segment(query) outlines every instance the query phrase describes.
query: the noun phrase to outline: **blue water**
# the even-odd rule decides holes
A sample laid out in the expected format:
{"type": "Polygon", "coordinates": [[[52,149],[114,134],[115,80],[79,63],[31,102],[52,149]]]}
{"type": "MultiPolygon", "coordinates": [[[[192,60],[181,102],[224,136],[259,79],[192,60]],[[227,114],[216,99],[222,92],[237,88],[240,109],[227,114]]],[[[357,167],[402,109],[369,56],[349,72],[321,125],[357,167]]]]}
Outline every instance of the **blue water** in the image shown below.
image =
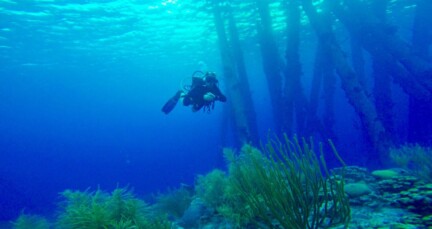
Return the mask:
{"type": "MultiPolygon", "coordinates": [[[[216,168],[224,168],[222,148],[232,146],[232,129],[224,127],[223,113],[228,108],[226,104],[217,103],[214,111],[209,114],[201,112],[193,113],[190,108],[179,104],[171,114],[165,115],[160,110],[165,101],[179,89],[181,81],[199,69],[215,71],[223,77],[216,37],[212,22],[194,1],[171,0],[167,1],[100,0],[96,1],[7,0],[0,3],[0,220],[11,220],[18,216],[21,210],[45,215],[54,211],[59,192],[68,189],[84,190],[90,187],[111,190],[116,187],[129,185],[141,196],[178,186],[182,183],[193,184],[195,177],[216,168]]],[[[242,39],[261,140],[265,138],[267,131],[273,128],[267,89],[262,69],[255,34],[243,29],[242,39]]],[[[363,165],[367,157],[361,146],[360,122],[338,84],[335,105],[336,124],[335,131],[339,138],[338,147],[347,163],[363,165]]],[[[313,65],[315,37],[310,33],[305,38],[301,51],[305,90],[309,90],[313,65]]],[[[394,91],[395,95],[395,108],[400,110],[396,117],[396,126],[404,132],[407,98],[397,86],[394,91]]],[[[283,45],[283,33],[276,27],[276,38],[283,45]]],[[[222,78],[220,87],[224,90],[225,85],[222,78]]]]}
{"type": "MultiPolygon", "coordinates": [[[[110,190],[117,185],[130,185],[143,192],[154,191],[185,182],[192,183],[196,172],[205,172],[221,163],[219,129],[221,105],[213,114],[193,113],[188,109],[180,107],[167,117],[160,110],[163,103],[173,92],[178,80],[168,81],[170,75],[175,75],[176,70],[165,76],[160,72],[141,72],[125,74],[111,72],[100,74],[89,68],[84,71],[75,72],[47,71],[40,69],[24,72],[21,76],[11,73],[3,77],[1,81],[2,100],[1,111],[1,143],[2,155],[1,166],[2,178],[21,188],[32,204],[37,205],[54,200],[58,192],[66,188],[83,189],[100,186],[110,190]],[[167,82],[159,81],[164,77],[167,82]]],[[[6,201],[8,195],[16,195],[13,193],[6,193],[6,201]]]]}

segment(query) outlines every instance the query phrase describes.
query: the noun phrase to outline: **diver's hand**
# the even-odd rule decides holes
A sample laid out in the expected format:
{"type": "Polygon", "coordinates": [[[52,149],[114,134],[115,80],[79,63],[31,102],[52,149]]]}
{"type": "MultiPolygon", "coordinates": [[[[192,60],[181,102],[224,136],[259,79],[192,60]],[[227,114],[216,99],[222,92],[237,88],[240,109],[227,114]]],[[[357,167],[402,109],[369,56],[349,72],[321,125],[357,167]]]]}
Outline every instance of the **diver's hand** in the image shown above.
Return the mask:
{"type": "Polygon", "coordinates": [[[216,97],[213,93],[209,92],[208,92],[203,96],[205,101],[209,102],[214,101],[216,97]]]}

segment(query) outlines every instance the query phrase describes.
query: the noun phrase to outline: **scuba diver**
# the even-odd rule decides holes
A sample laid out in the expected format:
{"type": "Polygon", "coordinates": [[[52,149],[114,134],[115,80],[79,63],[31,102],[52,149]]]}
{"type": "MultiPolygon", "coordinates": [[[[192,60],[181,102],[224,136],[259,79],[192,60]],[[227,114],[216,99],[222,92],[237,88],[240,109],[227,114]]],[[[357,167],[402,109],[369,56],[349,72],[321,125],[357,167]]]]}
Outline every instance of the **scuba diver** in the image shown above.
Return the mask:
{"type": "Polygon", "coordinates": [[[226,102],[226,98],[221,92],[218,86],[218,81],[214,72],[208,72],[204,73],[200,71],[195,71],[192,75],[192,85],[184,86],[172,97],[166,102],[162,109],[162,111],[166,114],[170,113],[174,108],[178,102],[180,98],[183,98],[183,105],[186,106],[192,105],[192,111],[195,112],[203,108],[205,112],[209,112],[214,109],[215,100],[216,101],[226,102]],[[197,74],[201,74],[203,76],[197,76],[197,74]]]}

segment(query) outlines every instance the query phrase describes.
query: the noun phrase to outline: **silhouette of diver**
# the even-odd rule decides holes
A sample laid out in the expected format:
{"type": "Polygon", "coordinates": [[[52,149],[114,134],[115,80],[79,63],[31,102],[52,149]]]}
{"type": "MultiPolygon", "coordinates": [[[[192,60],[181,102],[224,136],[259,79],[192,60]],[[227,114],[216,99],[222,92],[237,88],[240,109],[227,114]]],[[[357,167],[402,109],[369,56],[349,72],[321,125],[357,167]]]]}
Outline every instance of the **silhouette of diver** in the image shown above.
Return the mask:
{"type": "Polygon", "coordinates": [[[218,86],[218,81],[214,72],[208,72],[204,73],[200,71],[195,71],[192,75],[192,85],[188,86],[184,86],[181,90],[177,91],[175,95],[168,100],[163,107],[161,111],[166,114],[170,113],[174,108],[178,102],[180,98],[183,98],[183,105],[186,106],[192,105],[192,111],[195,112],[199,110],[204,107],[204,111],[209,112],[214,109],[215,100],[216,101],[226,102],[226,97],[221,92],[218,86]],[[197,76],[197,72],[203,75],[203,77],[197,76]]]}

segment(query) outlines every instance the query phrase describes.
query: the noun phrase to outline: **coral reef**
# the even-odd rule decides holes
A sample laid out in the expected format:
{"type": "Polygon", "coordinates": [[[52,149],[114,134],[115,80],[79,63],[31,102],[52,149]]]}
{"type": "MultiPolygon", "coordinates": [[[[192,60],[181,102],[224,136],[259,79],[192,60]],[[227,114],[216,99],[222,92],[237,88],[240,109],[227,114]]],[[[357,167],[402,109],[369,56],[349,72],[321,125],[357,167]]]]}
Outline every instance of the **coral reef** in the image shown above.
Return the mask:
{"type": "MultiPolygon", "coordinates": [[[[304,139],[300,142],[297,138],[289,139],[286,135],[284,140],[270,138],[264,149],[265,153],[247,145],[243,147],[242,153],[231,163],[230,174],[233,178],[234,186],[238,192],[241,200],[251,208],[254,216],[252,221],[257,225],[265,225],[270,228],[274,227],[291,228],[317,228],[333,226],[341,224],[346,225],[350,220],[350,208],[348,200],[344,192],[344,183],[343,176],[339,177],[331,176],[327,168],[321,150],[321,156],[318,160],[314,150],[313,140],[308,141],[304,139]]],[[[337,153],[334,149],[334,154],[338,157],[337,153]]]]}
{"type": "Polygon", "coordinates": [[[180,188],[168,191],[168,193],[163,194],[159,194],[155,197],[156,203],[152,207],[155,211],[161,214],[165,214],[172,218],[177,219],[181,218],[186,210],[189,206],[192,200],[193,194],[189,187],[183,184],[180,188]]]}
{"type": "Polygon", "coordinates": [[[343,175],[332,176],[326,167],[323,157],[317,158],[313,150],[313,144],[304,140],[300,143],[296,138],[292,141],[285,136],[285,140],[271,139],[263,152],[249,145],[244,145],[238,156],[233,150],[224,149],[224,155],[228,163],[228,173],[216,169],[204,176],[199,176],[196,183],[196,197],[186,211],[179,225],[188,228],[202,228],[202,225],[228,225],[232,228],[278,227],[283,228],[315,228],[332,226],[340,224],[348,224],[350,217],[350,210],[347,197],[344,191],[343,175]]]}
{"type": "MultiPolygon", "coordinates": [[[[201,176],[197,179],[196,188],[197,197],[201,198],[205,206],[215,213],[213,214],[220,216],[217,220],[220,225],[226,223],[235,228],[244,228],[251,223],[251,221],[254,216],[250,207],[243,201],[234,184],[234,178],[231,168],[228,173],[218,170],[214,170],[206,175],[205,176],[201,176]]],[[[228,149],[224,149],[224,155],[227,161],[234,161],[234,151],[228,149]]],[[[231,163],[228,167],[232,168],[231,163]]]]}
{"type": "MultiPolygon", "coordinates": [[[[347,228],[361,229],[366,228],[432,228],[432,184],[424,176],[428,169],[412,170],[409,166],[371,171],[365,168],[354,166],[345,166],[328,170],[323,155],[314,153],[313,141],[286,138],[282,141],[271,138],[262,150],[245,144],[239,153],[231,149],[224,149],[224,156],[228,167],[226,171],[216,169],[206,174],[197,177],[195,186],[181,185],[179,189],[170,190],[165,194],[157,194],[152,205],[146,203],[135,196],[132,191],[125,188],[117,188],[110,193],[99,189],[95,191],[80,191],[66,190],[61,193],[62,201],[59,205],[56,221],[50,224],[46,219],[35,215],[21,214],[12,224],[12,228],[25,228],[46,229],[50,228],[73,229],[77,228],[100,229],[153,229],[250,228],[347,228]]],[[[338,154],[331,144],[337,159],[338,154]]],[[[398,155],[399,159],[406,156],[398,155]]],[[[411,160],[408,164],[415,165],[411,160]]]]}
{"type": "Polygon", "coordinates": [[[417,177],[424,179],[425,181],[432,182],[432,148],[424,147],[416,144],[414,145],[405,145],[398,148],[391,148],[389,151],[389,155],[392,161],[400,167],[409,171],[417,177]]]}
{"type": "Polygon", "coordinates": [[[201,198],[207,205],[209,207],[213,208],[217,208],[222,205],[225,199],[224,194],[226,186],[227,188],[228,182],[227,175],[222,170],[215,169],[209,173],[205,176],[198,176],[195,189],[197,196],[201,198]]]}
{"type": "Polygon", "coordinates": [[[13,222],[12,223],[12,227],[15,229],[49,229],[50,227],[48,221],[44,218],[40,216],[21,213],[19,217],[13,222]]]}
{"type": "Polygon", "coordinates": [[[155,229],[170,228],[170,224],[167,220],[160,216],[151,216],[148,211],[147,205],[142,200],[135,198],[132,192],[126,189],[117,188],[110,194],[99,189],[94,192],[84,191],[86,192],[67,190],[61,193],[64,200],[60,205],[60,212],[56,227],[66,229],[80,229],[84,228],[91,229],[103,229],[107,228],[111,229],[130,228],[153,228],[155,229]]]}
{"type": "MultiPolygon", "coordinates": [[[[409,172],[398,168],[382,170],[377,170],[370,172],[367,169],[353,166],[345,167],[346,183],[346,187],[353,185],[364,184],[368,186],[369,190],[361,195],[350,195],[350,203],[352,210],[352,220],[350,224],[350,228],[372,228],[376,227],[397,228],[424,228],[432,226],[432,184],[424,182],[424,179],[414,176],[409,172]]],[[[338,169],[334,169],[335,173],[338,173],[338,169]]]]}

